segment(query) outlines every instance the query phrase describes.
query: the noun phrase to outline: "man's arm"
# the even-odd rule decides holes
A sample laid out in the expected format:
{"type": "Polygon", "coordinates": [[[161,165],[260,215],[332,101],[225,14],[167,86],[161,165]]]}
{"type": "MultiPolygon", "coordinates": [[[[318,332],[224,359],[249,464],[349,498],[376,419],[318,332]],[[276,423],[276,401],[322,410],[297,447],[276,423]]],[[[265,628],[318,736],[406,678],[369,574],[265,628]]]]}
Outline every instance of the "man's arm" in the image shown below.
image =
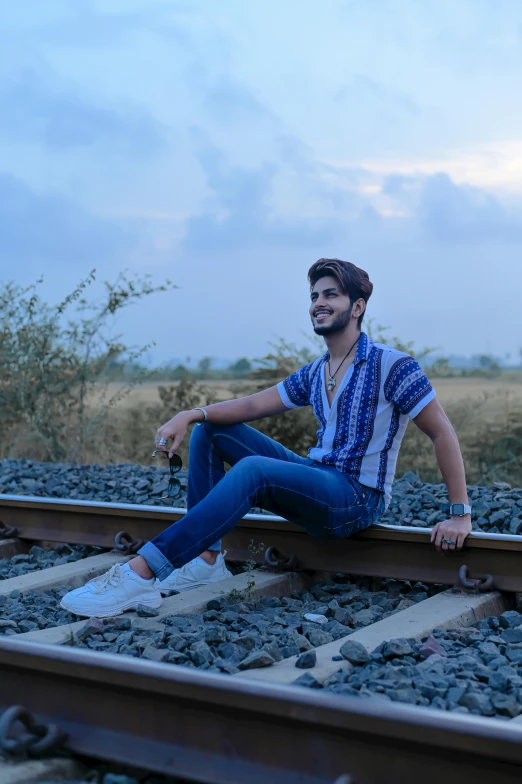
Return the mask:
{"type": "MultiPolygon", "coordinates": [[[[434,445],[437,461],[448,490],[448,494],[450,503],[468,503],[464,465],[457,436],[450,422],[437,399],[432,399],[413,420],[418,427],[431,438],[434,445]]],[[[431,538],[438,550],[445,549],[455,549],[460,550],[466,537],[471,531],[471,515],[466,515],[462,517],[454,517],[436,524],[432,529],[431,538]],[[443,538],[457,542],[456,546],[441,545],[443,538]]]]}
{"type": "MultiPolygon", "coordinates": [[[[282,413],[287,410],[282,401],[276,385],[260,392],[239,398],[213,404],[205,407],[208,417],[208,421],[214,424],[229,425],[252,421],[282,413]]],[[[203,417],[202,411],[186,412],[192,415],[192,422],[201,421],[203,417]]]]}
{"type": "MultiPolygon", "coordinates": [[[[263,391],[236,399],[221,402],[205,406],[209,422],[213,424],[229,425],[252,421],[284,412],[289,409],[283,404],[278,388],[274,386],[263,391]]],[[[156,444],[160,438],[172,439],[172,443],[169,449],[169,456],[172,456],[183,440],[189,425],[204,420],[203,412],[197,410],[189,410],[180,412],[156,431],[156,444]]]]}

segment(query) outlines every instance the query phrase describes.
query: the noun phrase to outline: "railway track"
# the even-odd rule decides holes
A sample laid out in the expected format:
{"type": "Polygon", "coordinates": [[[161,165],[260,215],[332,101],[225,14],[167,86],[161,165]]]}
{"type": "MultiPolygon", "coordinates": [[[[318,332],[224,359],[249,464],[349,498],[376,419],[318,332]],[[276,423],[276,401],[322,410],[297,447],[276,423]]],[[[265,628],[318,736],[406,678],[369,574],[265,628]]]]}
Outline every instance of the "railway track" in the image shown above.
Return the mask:
{"type": "MultiPolygon", "coordinates": [[[[279,784],[377,784],[381,782],[439,782],[442,775],[451,784],[467,776],[479,782],[513,782],[522,776],[522,724],[389,702],[357,699],[293,685],[302,670],[296,669],[297,654],[265,667],[224,675],[165,663],[65,646],[85,625],[85,620],[0,638],[0,713],[22,704],[43,728],[54,724],[62,732],[56,746],[77,755],[207,784],[259,784],[269,781],[279,784]]],[[[347,542],[316,542],[291,523],[269,515],[248,515],[224,541],[230,561],[245,561],[253,555],[262,564],[267,553],[257,553],[250,543],[265,543],[274,572],[259,570],[165,599],[155,622],[168,617],[205,613],[209,602],[253,582],[252,598],[289,596],[308,589],[328,571],[450,585],[465,581],[472,593],[441,592],[331,642],[316,647],[317,664],[309,672],[322,684],[339,668],[352,666],[338,656],[347,638],[371,651],[389,638],[425,639],[434,628],[455,629],[502,613],[513,604],[513,593],[522,592],[521,537],[473,533],[462,553],[438,554],[425,530],[377,527],[347,542]]],[[[0,495],[0,559],[26,552],[33,543],[58,542],[112,548],[116,540],[118,550],[0,581],[0,597],[30,591],[43,592],[64,584],[72,588],[132,555],[140,540],[150,539],[172,521],[183,517],[183,510],[40,499],[0,495]]],[[[23,732],[17,723],[13,735],[23,732]]]]}

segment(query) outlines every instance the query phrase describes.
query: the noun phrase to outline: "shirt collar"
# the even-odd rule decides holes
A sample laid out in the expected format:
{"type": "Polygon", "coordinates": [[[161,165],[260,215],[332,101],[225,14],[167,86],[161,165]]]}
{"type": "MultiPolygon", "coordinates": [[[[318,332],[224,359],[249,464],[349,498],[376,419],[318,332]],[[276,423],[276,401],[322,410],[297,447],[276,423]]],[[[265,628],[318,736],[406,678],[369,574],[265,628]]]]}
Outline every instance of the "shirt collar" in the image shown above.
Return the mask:
{"type": "Polygon", "coordinates": [[[364,360],[367,360],[373,345],[373,341],[368,337],[366,333],[362,332],[361,333],[357,346],[356,353],[354,361],[354,365],[355,365],[364,360]]]}
{"type": "MultiPolygon", "coordinates": [[[[366,333],[362,332],[361,333],[357,346],[355,358],[353,364],[356,365],[362,361],[366,361],[368,358],[372,349],[374,342],[370,339],[366,333]]],[[[328,350],[321,359],[324,364],[328,361],[328,350]]]]}

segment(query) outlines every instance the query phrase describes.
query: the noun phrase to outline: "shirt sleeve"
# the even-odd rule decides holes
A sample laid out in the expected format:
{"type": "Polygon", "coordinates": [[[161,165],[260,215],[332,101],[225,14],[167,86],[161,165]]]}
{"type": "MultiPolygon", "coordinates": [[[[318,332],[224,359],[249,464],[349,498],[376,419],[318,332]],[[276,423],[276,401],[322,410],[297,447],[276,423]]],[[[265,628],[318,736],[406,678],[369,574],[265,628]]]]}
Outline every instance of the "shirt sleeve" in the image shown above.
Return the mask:
{"type": "Polygon", "coordinates": [[[286,408],[291,409],[305,406],[310,404],[310,374],[313,363],[310,363],[292,374],[282,381],[277,384],[277,388],[282,401],[286,408]]]}
{"type": "Polygon", "coordinates": [[[418,362],[410,356],[405,356],[395,361],[388,374],[384,387],[385,398],[389,401],[394,403],[402,414],[406,415],[411,419],[415,418],[430,401],[435,398],[436,393],[418,362]]]}

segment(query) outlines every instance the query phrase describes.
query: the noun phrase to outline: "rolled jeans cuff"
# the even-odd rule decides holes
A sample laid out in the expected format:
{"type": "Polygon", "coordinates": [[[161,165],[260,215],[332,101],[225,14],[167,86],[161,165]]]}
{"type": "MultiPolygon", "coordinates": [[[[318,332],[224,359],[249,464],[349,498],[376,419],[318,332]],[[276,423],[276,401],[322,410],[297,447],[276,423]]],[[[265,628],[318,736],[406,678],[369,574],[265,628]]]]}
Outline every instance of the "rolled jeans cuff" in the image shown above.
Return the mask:
{"type": "Polygon", "coordinates": [[[149,567],[155,575],[158,580],[162,581],[170,575],[174,569],[172,564],[159,549],[156,545],[149,541],[144,544],[138,551],[138,554],[146,560],[149,567]]]}

